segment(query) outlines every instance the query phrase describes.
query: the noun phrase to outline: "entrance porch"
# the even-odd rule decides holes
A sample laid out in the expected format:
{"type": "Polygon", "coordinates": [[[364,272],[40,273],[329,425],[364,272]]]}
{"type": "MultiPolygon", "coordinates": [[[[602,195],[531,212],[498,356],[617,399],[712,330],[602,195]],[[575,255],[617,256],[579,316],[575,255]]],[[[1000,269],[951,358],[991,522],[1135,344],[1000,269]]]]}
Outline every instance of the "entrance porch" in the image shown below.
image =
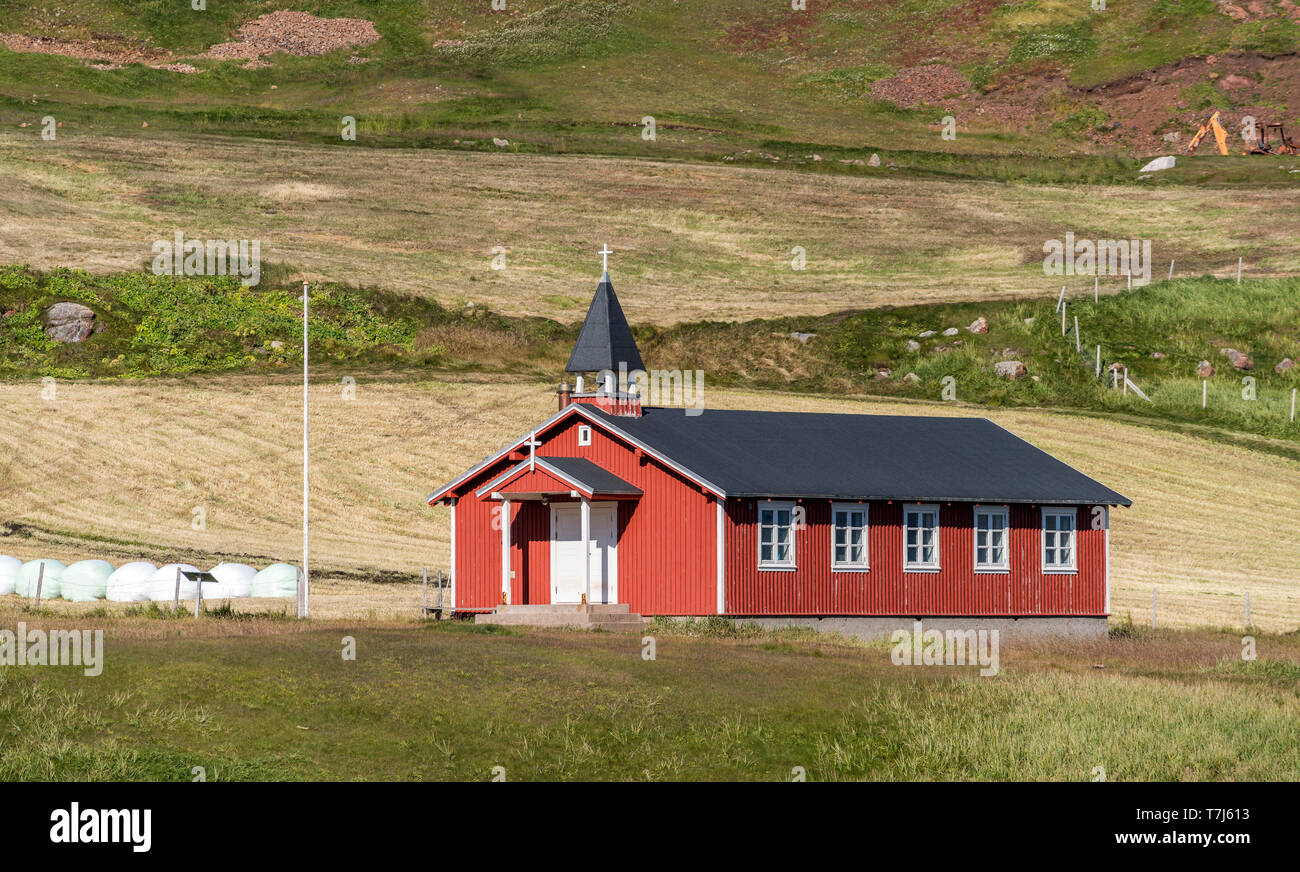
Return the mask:
{"type": "Polygon", "coordinates": [[[500,531],[501,563],[501,602],[504,607],[618,604],[618,546],[621,533],[619,503],[640,499],[641,490],[584,458],[531,456],[480,489],[478,495],[500,503],[493,526],[500,531]],[[519,585],[519,572],[512,559],[515,547],[528,554],[527,569],[532,576],[527,586],[519,585]],[[523,510],[514,513],[513,504],[520,503],[523,510]],[[545,576],[545,583],[540,585],[538,575],[545,576]]]}

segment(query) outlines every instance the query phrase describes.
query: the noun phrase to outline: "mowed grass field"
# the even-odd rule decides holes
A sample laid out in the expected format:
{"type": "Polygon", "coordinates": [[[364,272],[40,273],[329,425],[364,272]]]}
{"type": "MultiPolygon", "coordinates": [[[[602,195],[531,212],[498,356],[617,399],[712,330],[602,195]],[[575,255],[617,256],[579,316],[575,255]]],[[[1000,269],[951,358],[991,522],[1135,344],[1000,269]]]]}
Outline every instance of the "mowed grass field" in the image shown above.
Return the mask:
{"type": "MultiPolygon", "coordinates": [[[[24,558],[188,560],[197,564],[235,558],[258,564],[300,560],[301,387],[292,378],[260,375],[134,382],[58,382],[54,401],[42,399],[40,381],[0,383],[0,443],[14,447],[0,462],[0,551],[24,558]],[[204,510],[205,529],[194,529],[195,509],[204,510]]],[[[1247,436],[1232,444],[1124,418],[1033,409],[987,410],[962,404],[713,389],[706,388],[706,407],[985,416],[1134,500],[1134,507],[1112,512],[1112,601],[1115,614],[1146,622],[1153,588],[1159,588],[1159,625],[1237,627],[1244,623],[1244,594],[1250,592],[1253,625],[1285,633],[1300,628],[1300,541],[1286,525],[1300,507],[1300,462],[1266,451],[1270,443],[1247,436]]],[[[418,373],[356,374],[355,399],[345,399],[341,372],[319,375],[312,387],[313,547],[321,617],[383,617],[415,614],[420,569],[448,566],[448,512],[423,504],[423,496],[554,411],[553,385],[507,377],[418,373]]],[[[73,614],[87,607],[57,602],[58,610],[73,614]]]]}
{"type": "Polygon", "coordinates": [[[643,659],[640,634],[514,631],[458,623],[291,622],[254,619],[38,616],[0,604],[0,626],[102,629],[103,673],[91,678],[75,667],[9,667],[0,672],[0,779],[189,781],[202,766],[206,780],[637,780],[790,780],[800,769],[807,780],[1300,780],[1300,695],[1300,636],[1260,636],[1256,661],[1243,662],[1241,633],[1162,631],[1075,645],[1000,646],[998,675],[979,678],[977,667],[895,667],[887,644],[854,645],[804,632],[692,636],[654,625],[655,659],[643,659]],[[343,659],[345,636],[353,640],[356,659],[343,659]]]}
{"type": "MultiPolygon", "coordinates": [[[[570,322],[581,318],[600,273],[599,247],[608,244],[613,281],[632,323],[656,324],[826,313],[883,305],[1055,295],[1058,280],[1042,274],[1043,243],[1072,231],[1080,239],[1151,238],[1155,278],[1175,259],[1179,275],[1234,275],[1241,256],[1249,277],[1300,273],[1300,184],[1271,188],[1012,184],[916,177],[887,166],[800,170],[603,157],[363,148],[352,143],[324,145],[162,134],[110,135],[69,125],[48,143],[35,130],[0,133],[0,260],[45,269],[68,266],[96,272],[135,271],[152,263],[154,241],[185,238],[260,240],[262,263],[283,265],[302,277],[431,296],[447,306],[484,305],[508,315],[543,315],[570,322]],[[804,250],[805,268],[793,269],[796,246],[804,250]]],[[[1102,286],[1115,291],[1125,279],[1112,276],[1102,286]]]]}

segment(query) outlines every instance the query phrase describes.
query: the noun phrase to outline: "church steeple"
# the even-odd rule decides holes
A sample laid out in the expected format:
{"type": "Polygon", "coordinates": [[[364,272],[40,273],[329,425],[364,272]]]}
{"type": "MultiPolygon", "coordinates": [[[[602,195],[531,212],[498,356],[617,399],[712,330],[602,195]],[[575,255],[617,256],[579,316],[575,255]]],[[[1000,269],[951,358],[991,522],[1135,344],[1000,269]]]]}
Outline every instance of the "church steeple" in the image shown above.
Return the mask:
{"type": "Polygon", "coordinates": [[[628,373],[645,368],[631,331],[613,288],[607,271],[604,271],[565,370],[571,373],[596,372],[607,370],[617,374],[621,371],[628,373]]]}

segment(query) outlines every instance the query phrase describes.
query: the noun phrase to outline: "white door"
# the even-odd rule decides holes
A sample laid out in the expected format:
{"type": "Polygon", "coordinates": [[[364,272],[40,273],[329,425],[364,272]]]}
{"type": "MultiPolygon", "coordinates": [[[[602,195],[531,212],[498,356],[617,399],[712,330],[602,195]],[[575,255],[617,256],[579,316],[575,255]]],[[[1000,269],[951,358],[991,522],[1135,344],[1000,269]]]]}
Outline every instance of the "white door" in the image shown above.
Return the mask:
{"type": "MultiPolygon", "coordinates": [[[[585,590],[585,582],[582,557],[581,503],[551,503],[551,603],[579,603],[585,590]]],[[[591,588],[590,603],[617,603],[617,504],[612,502],[590,504],[590,564],[591,588]]]]}

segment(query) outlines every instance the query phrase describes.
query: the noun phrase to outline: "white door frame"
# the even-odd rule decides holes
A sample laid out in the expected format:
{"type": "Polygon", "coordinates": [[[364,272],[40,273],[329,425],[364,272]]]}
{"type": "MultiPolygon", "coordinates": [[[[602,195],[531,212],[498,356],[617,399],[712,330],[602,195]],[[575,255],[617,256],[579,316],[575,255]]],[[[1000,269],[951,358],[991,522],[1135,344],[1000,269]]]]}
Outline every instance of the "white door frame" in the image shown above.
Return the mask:
{"type": "MultiPolygon", "coordinates": [[[[590,543],[599,540],[597,525],[601,516],[608,511],[612,526],[606,564],[607,576],[604,587],[608,597],[604,600],[599,599],[599,579],[592,578],[592,594],[588,600],[591,604],[618,603],[618,573],[617,554],[619,534],[618,527],[618,501],[594,501],[589,503],[591,532],[590,543]]],[[[556,536],[557,510],[583,510],[579,502],[551,502],[550,507],[550,583],[551,601],[555,602],[556,589],[554,579],[554,573],[556,565],[556,536]]],[[[589,567],[591,548],[588,544],[589,567]]]]}

